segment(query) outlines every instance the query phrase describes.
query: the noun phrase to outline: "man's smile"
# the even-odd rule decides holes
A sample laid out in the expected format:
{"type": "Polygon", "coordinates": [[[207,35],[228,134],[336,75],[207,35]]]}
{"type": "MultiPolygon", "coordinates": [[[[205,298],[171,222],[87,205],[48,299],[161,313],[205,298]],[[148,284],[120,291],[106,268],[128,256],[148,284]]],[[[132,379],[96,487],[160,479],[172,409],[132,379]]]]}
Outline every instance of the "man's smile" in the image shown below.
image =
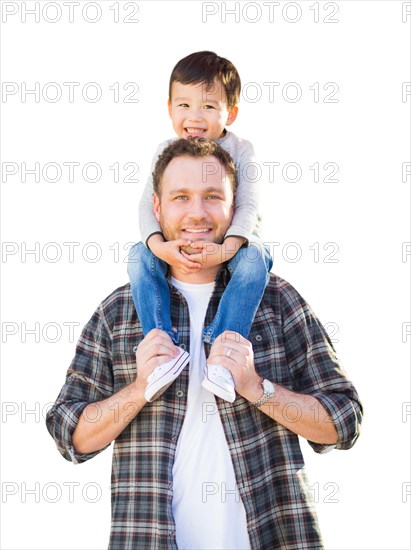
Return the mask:
{"type": "Polygon", "coordinates": [[[207,234],[212,231],[212,229],[208,227],[199,227],[191,228],[187,227],[186,229],[185,227],[181,229],[183,230],[181,231],[192,234],[207,234]]]}

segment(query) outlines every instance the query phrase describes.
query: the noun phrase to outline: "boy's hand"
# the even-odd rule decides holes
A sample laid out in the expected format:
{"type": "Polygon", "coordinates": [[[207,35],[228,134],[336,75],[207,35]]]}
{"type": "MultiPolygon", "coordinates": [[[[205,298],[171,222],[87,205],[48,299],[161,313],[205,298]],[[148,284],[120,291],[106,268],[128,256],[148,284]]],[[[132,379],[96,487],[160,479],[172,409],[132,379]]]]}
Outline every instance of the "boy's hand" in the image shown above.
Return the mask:
{"type": "Polygon", "coordinates": [[[190,254],[186,253],[182,248],[181,253],[185,258],[200,264],[204,268],[210,268],[220,264],[225,261],[227,261],[231,258],[224,259],[223,245],[221,245],[207,241],[197,241],[190,244],[190,254]]]}
{"type": "Polygon", "coordinates": [[[189,240],[183,239],[177,239],[175,240],[158,242],[151,244],[150,242],[150,248],[156,256],[175,268],[185,275],[197,272],[203,267],[202,262],[193,261],[189,255],[180,250],[181,247],[188,247],[193,243],[189,240]]]}
{"type": "Polygon", "coordinates": [[[222,263],[227,262],[234,256],[245,241],[245,239],[238,237],[228,237],[222,244],[218,244],[207,241],[196,241],[191,243],[190,248],[191,252],[198,249],[198,253],[187,254],[183,249],[181,253],[186,259],[189,258],[193,261],[201,264],[203,268],[208,268],[213,267],[222,263]]]}

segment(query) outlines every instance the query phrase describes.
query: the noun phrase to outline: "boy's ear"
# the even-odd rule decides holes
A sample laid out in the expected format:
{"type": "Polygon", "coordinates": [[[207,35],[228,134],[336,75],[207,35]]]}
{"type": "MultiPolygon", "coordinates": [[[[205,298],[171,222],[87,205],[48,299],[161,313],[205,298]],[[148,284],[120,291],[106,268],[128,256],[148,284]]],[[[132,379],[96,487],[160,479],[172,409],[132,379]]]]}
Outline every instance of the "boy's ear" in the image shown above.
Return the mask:
{"type": "Polygon", "coordinates": [[[167,101],[169,115],[171,118],[171,101],[172,100],[168,99],[168,103],[167,101]]]}
{"type": "Polygon", "coordinates": [[[154,206],[153,208],[154,214],[158,222],[160,221],[160,200],[158,195],[156,194],[158,193],[154,193],[153,198],[153,202],[154,206]]]}
{"type": "Polygon", "coordinates": [[[230,125],[236,120],[238,112],[238,106],[233,106],[229,111],[228,118],[226,124],[228,126],[230,125]]]}

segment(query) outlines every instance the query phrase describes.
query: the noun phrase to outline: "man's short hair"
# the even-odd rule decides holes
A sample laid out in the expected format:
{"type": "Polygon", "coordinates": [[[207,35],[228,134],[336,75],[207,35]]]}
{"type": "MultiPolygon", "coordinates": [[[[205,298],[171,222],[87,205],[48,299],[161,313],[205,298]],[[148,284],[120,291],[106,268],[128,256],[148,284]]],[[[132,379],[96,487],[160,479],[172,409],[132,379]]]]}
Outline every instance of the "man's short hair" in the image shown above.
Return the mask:
{"type": "Polygon", "coordinates": [[[228,108],[234,107],[239,101],[241,89],[241,81],[237,70],[233,64],[228,60],[210,51],[201,51],[189,55],[178,62],[174,68],[171,74],[169,86],[169,98],[171,101],[171,91],[173,82],[178,82],[184,85],[195,84],[204,84],[206,92],[212,90],[216,80],[220,82],[224,89],[226,94],[228,108]]]}
{"type": "MultiPolygon", "coordinates": [[[[152,175],[154,192],[159,196],[161,192],[161,180],[168,165],[174,158],[181,157],[204,158],[212,156],[217,160],[224,169],[231,184],[233,196],[235,196],[237,181],[237,169],[231,156],[226,150],[213,141],[202,138],[191,138],[187,140],[183,139],[174,140],[168,147],[167,146],[158,158],[152,175]]],[[[205,165],[204,168],[204,179],[206,182],[207,174],[212,173],[210,167],[205,165]]]]}

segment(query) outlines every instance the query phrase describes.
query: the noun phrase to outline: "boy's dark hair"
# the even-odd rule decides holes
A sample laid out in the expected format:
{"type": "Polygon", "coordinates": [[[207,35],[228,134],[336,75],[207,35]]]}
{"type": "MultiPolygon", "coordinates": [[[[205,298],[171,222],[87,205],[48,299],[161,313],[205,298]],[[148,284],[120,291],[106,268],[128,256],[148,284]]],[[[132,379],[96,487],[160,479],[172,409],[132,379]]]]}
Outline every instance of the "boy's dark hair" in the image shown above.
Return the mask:
{"type": "Polygon", "coordinates": [[[178,62],[174,68],[171,74],[169,86],[169,98],[171,101],[171,90],[173,82],[178,82],[185,85],[190,84],[205,84],[205,90],[210,91],[214,86],[215,80],[219,81],[225,89],[228,108],[232,108],[238,103],[241,90],[241,80],[236,68],[230,61],[210,51],[201,51],[189,55],[178,62]]]}
{"type": "MultiPolygon", "coordinates": [[[[213,141],[202,138],[192,138],[187,140],[181,139],[173,141],[161,154],[158,158],[153,173],[153,189],[156,194],[160,196],[161,184],[161,180],[166,169],[171,160],[178,157],[187,156],[194,158],[204,158],[212,156],[223,166],[232,186],[233,195],[235,195],[237,180],[237,169],[231,156],[226,150],[213,141]]],[[[210,172],[205,166],[204,175],[205,179],[210,172]]]]}

